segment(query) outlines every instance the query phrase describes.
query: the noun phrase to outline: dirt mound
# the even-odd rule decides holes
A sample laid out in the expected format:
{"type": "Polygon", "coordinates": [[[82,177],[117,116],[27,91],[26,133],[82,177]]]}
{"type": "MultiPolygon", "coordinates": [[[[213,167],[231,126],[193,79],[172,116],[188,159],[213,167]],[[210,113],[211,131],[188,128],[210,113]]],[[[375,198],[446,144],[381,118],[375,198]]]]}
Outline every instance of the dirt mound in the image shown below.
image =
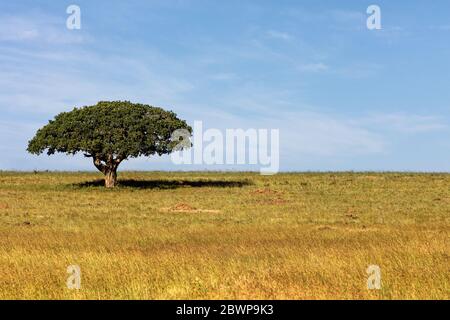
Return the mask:
{"type": "Polygon", "coordinates": [[[287,201],[286,200],[279,197],[272,199],[267,199],[262,201],[262,203],[272,205],[281,205],[287,203],[287,201]]]}
{"type": "Polygon", "coordinates": [[[254,201],[260,204],[267,205],[281,205],[287,203],[287,201],[281,197],[282,193],[283,192],[273,190],[268,188],[260,188],[249,192],[253,195],[256,196],[254,201]],[[262,196],[264,197],[259,197],[262,196]]]}
{"type": "Polygon", "coordinates": [[[179,203],[172,207],[171,209],[175,211],[177,210],[190,211],[194,211],[197,209],[185,203],[179,203]]]}
{"type": "Polygon", "coordinates": [[[179,203],[169,208],[161,208],[162,211],[169,212],[173,212],[192,213],[220,213],[220,210],[204,209],[199,209],[192,206],[186,203],[179,203]]]}
{"type": "Polygon", "coordinates": [[[9,207],[9,205],[4,203],[0,203],[0,209],[8,209],[9,207]]]}
{"type": "Polygon", "coordinates": [[[251,191],[251,194],[271,195],[279,194],[281,192],[277,191],[267,188],[261,188],[251,191]]]}

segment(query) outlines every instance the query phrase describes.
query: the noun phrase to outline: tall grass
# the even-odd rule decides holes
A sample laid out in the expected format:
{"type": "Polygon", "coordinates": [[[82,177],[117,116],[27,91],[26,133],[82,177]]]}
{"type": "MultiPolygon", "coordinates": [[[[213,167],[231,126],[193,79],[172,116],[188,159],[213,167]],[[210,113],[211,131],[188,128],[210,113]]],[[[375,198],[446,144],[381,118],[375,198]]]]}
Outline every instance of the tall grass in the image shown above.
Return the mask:
{"type": "Polygon", "coordinates": [[[312,173],[263,176],[251,173],[202,173],[126,172],[118,175],[122,185],[114,190],[105,190],[96,179],[102,178],[94,173],[30,173],[0,172],[0,299],[372,299],[450,299],[450,254],[449,250],[450,212],[450,175],[443,174],[351,173],[312,173]],[[366,268],[374,264],[381,267],[382,285],[381,290],[368,290],[366,268]],[[68,290],[66,267],[74,264],[81,266],[81,290],[68,290]]]}

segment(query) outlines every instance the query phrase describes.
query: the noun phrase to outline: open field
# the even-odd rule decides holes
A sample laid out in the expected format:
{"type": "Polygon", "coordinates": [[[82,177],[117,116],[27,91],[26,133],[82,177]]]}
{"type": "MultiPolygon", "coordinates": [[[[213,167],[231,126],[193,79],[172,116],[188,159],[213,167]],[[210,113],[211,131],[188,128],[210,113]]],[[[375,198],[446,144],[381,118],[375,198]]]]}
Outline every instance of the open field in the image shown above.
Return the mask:
{"type": "Polygon", "coordinates": [[[262,176],[252,173],[195,173],[131,172],[119,173],[120,188],[108,191],[93,181],[102,177],[95,173],[26,173],[0,172],[0,298],[65,299],[208,299],[212,298],[231,299],[417,299],[450,299],[450,175],[442,174],[309,173],[262,176]],[[382,290],[368,290],[366,269],[370,264],[380,265],[382,275],[382,290]],[[80,291],[66,289],[67,265],[80,265],[82,274],[80,291]]]}

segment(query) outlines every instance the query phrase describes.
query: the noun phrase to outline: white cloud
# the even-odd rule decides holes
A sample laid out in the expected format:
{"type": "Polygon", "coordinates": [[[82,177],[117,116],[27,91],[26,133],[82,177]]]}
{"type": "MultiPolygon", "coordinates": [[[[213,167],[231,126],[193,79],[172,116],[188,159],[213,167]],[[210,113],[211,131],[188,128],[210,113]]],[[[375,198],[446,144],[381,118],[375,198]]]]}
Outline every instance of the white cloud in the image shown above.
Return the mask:
{"type": "Polygon", "coordinates": [[[450,31],[450,25],[432,25],[434,26],[429,26],[428,29],[435,31],[450,31]]]}
{"type": "Polygon", "coordinates": [[[3,71],[0,75],[0,85],[3,89],[0,95],[0,104],[3,112],[46,114],[52,114],[78,106],[94,103],[100,100],[127,99],[159,104],[172,104],[181,93],[189,92],[195,84],[183,77],[177,77],[177,70],[183,70],[179,65],[162,57],[151,57],[155,54],[147,51],[145,59],[128,58],[118,55],[102,56],[75,48],[68,49],[60,48],[50,51],[46,49],[31,53],[25,50],[9,50],[5,48],[0,48],[0,65],[3,71]]]}
{"type": "Polygon", "coordinates": [[[31,21],[27,19],[18,17],[0,16],[0,41],[16,41],[33,40],[39,37],[39,32],[37,26],[31,21]]]}
{"type": "Polygon", "coordinates": [[[0,42],[40,43],[55,44],[68,44],[81,43],[91,39],[84,31],[78,30],[67,30],[64,19],[64,14],[61,19],[56,19],[53,17],[34,14],[35,15],[20,15],[16,16],[8,15],[0,15],[0,42]]]}
{"type": "Polygon", "coordinates": [[[293,37],[289,33],[272,30],[269,30],[267,33],[267,35],[271,38],[283,40],[287,41],[292,39],[293,37]]]}
{"type": "Polygon", "coordinates": [[[233,73],[217,73],[210,76],[210,79],[218,81],[226,81],[233,80],[237,79],[237,75],[233,73]]]}
{"type": "Polygon", "coordinates": [[[348,22],[353,23],[360,23],[365,21],[367,16],[365,14],[365,9],[364,11],[342,10],[331,10],[328,14],[333,20],[340,23],[344,23],[348,22]]]}
{"type": "Polygon", "coordinates": [[[346,120],[322,113],[306,111],[284,112],[282,118],[274,116],[266,125],[280,128],[280,133],[283,144],[290,154],[298,154],[306,156],[352,156],[380,153],[384,151],[385,143],[383,136],[357,124],[357,121],[346,120]]]}
{"type": "Polygon", "coordinates": [[[301,71],[310,72],[320,72],[327,71],[329,68],[329,66],[323,63],[311,63],[309,64],[304,64],[299,66],[299,70],[301,71]]]}
{"type": "Polygon", "coordinates": [[[357,79],[369,78],[378,74],[383,70],[383,66],[378,64],[370,63],[366,63],[356,62],[345,66],[334,68],[333,72],[338,75],[348,78],[357,79]]]}
{"type": "Polygon", "coordinates": [[[443,123],[439,117],[433,116],[427,116],[411,114],[397,113],[390,114],[379,114],[373,115],[368,118],[360,120],[369,125],[375,125],[380,128],[384,128],[386,130],[393,130],[402,133],[422,133],[442,130],[447,128],[447,125],[443,123]]]}

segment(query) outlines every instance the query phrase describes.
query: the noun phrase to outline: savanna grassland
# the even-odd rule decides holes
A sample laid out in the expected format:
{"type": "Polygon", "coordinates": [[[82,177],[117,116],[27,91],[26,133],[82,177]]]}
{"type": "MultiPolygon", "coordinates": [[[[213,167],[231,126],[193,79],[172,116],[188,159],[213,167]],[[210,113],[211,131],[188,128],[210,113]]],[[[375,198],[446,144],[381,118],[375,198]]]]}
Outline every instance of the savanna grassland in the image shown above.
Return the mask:
{"type": "Polygon", "coordinates": [[[346,173],[308,173],[261,176],[255,173],[205,173],[119,172],[119,187],[113,190],[104,189],[97,180],[102,177],[95,173],[30,173],[0,172],[0,299],[372,299],[450,299],[450,174],[346,173]],[[368,290],[366,268],[372,264],[381,266],[382,290],[368,290]],[[69,290],[66,285],[68,265],[80,265],[82,274],[80,290],[69,290]]]}

